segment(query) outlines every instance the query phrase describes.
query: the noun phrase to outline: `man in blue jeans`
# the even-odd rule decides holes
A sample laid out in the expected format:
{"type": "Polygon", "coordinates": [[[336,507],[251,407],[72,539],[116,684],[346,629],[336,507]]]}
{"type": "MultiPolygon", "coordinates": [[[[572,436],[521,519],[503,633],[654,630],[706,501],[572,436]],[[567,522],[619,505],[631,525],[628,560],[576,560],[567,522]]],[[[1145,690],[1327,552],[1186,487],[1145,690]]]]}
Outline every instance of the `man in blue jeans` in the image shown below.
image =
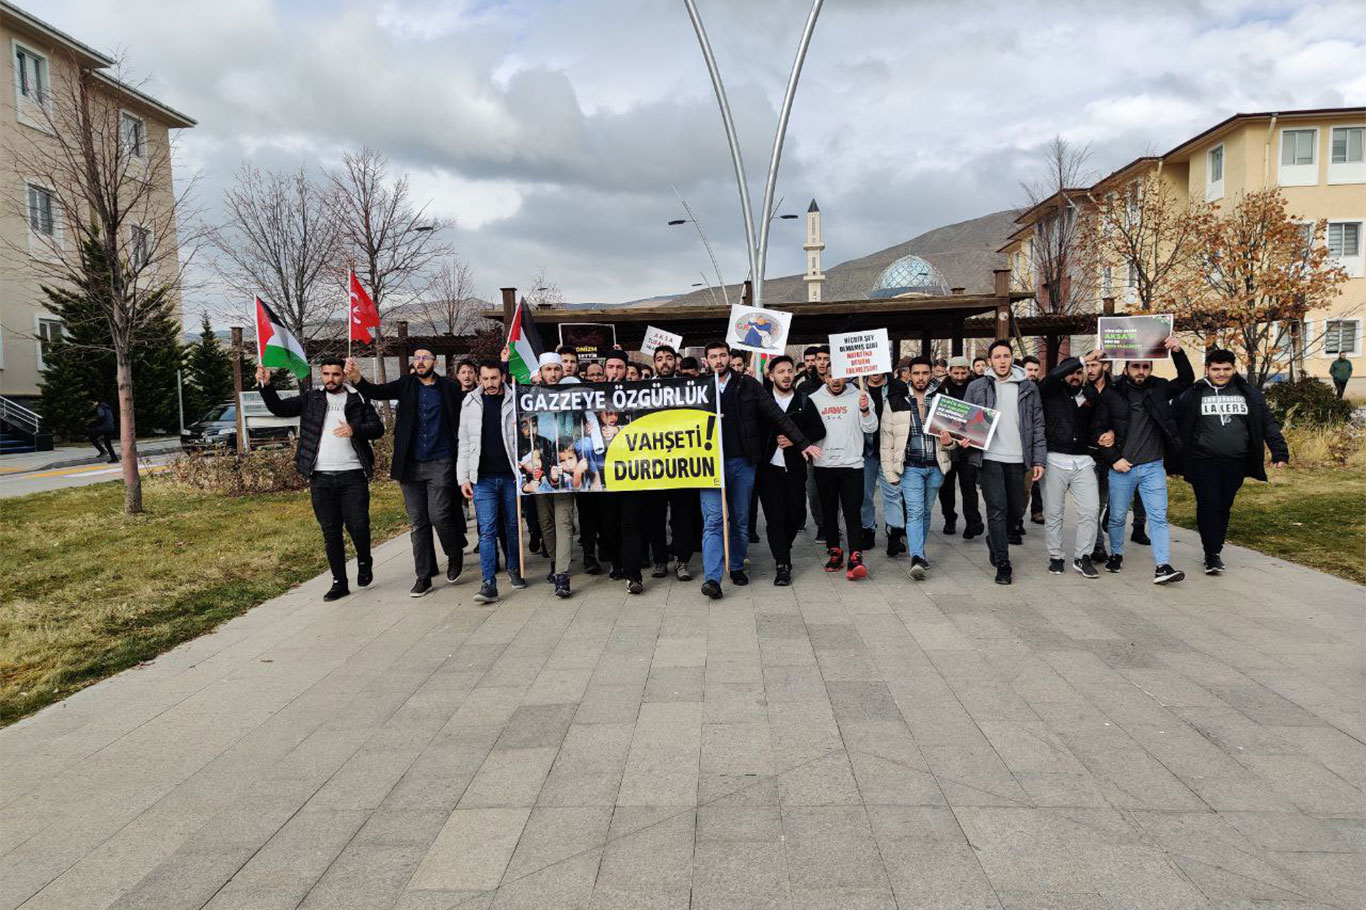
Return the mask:
{"type": "Polygon", "coordinates": [[[517,526],[516,464],[518,451],[513,396],[504,386],[502,364],[487,361],[478,367],[479,389],[469,392],[461,410],[458,438],[456,476],[463,496],[474,503],[479,532],[482,585],[474,600],[479,603],[495,603],[499,598],[496,579],[498,539],[501,534],[507,561],[509,584],[518,590],[527,586],[520,573],[520,537],[517,526]]]}
{"type": "Polygon", "coordinates": [[[1178,374],[1174,381],[1152,376],[1152,361],[1128,360],[1123,375],[1104,390],[1092,426],[1092,440],[1109,469],[1108,479],[1110,509],[1108,529],[1112,549],[1105,569],[1114,574],[1122,571],[1125,518],[1136,489],[1147,513],[1152,552],[1156,566],[1154,584],[1164,585],[1181,581],[1185,574],[1170,565],[1170,537],[1167,516],[1167,463],[1176,469],[1183,446],[1171,402],[1194,384],[1193,369],[1174,334],[1165,340],[1178,374]],[[1107,431],[1114,431],[1113,446],[1098,446],[1099,437],[1107,431]]]}
{"type": "MultiPolygon", "coordinates": [[[[724,341],[713,341],[704,348],[707,364],[716,378],[720,396],[722,451],[724,458],[725,493],[730,525],[729,565],[731,581],[737,585],[748,585],[749,579],[743,568],[748,546],[748,511],[755,480],[756,465],[763,456],[766,438],[772,428],[787,438],[809,461],[818,456],[821,450],[809,442],[795,423],[752,376],[732,372],[729,346],[724,341]]],[[[726,567],[725,538],[723,527],[722,490],[705,489],[700,492],[703,525],[702,546],[705,580],[701,588],[703,594],[713,599],[722,598],[721,577],[726,567]]]]}

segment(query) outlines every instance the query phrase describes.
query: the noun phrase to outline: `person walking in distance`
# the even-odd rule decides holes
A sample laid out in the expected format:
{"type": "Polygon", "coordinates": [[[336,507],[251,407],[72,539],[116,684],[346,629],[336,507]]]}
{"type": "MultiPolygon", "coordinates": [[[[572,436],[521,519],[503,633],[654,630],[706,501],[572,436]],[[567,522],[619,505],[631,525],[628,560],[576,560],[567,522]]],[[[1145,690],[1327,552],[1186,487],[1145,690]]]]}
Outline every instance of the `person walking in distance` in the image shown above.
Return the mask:
{"type": "Polygon", "coordinates": [[[499,598],[497,583],[497,551],[500,537],[506,554],[509,585],[517,590],[528,586],[520,573],[520,538],[517,519],[516,465],[518,460],[518,442],[513,395],[504,385],[502,363],[486,362],[478,366],[478,389],[469,392],[461,410],[458,438],[456,478],[463,496],[474,505],[479,532],[482,584],[474,599],[477,603],[495,603],[499,598]]]}
{"type": "Polygon", "coordinates": [[[998,422],[987,450],[973,450],[970,457],[978,470],[978,479],[987,512],[987,542],[991,561],[996,570],[995,583],[1009,586],[1014,578],[1008,546],[1023,544],[1017,530],[1022,517],[1025,499],[1024,479],[1027,475],[1037,482],[1043,478],[1046,455],[1045,434],[1038,387],[1026,378],[1024,370],[1014,365],[1010,341],[996,340],[988,348],[989,371],[969,386],[965,401],[999,411],[998,422]]]}
{"type": "Polygon", "coordinates": [[[435,356],[430,349],[418,348],[412,355],[413,371],[391,382],[376,384],[364,379],[354,358],[346,359],[346,377],[358,391],[372,401],[397,400],[391,474],[400,484],[412,530],[410,534],[416,579],[409,595],[420,598],[432,590],[431,579],[439,572],[433,540],[433,529],[448,559],[446,578],[453,585],[463,571],[464,530],[456,520],[455,495],[456,435],[464,397],[459,383],[437,373],[435,356]]]}
{"type": "MultiPolygon", "coordinates": [[[[756,481],[764,513],[769,547],[776,565],[774,586],[789,586],[792,581],[791,548],[805,515],[806,505],[805,498],[806,460],[789,438],[773,427],[767,435],[763,459],[758,465],[756,481]]],[[[806,407],[807,395],[795,389],[795,365],[790,357],[780,354],[770,362],[769,372],[772,382],[770,393],[778,407],[793,418],[808,439],[818,440],[824,435],[824,425],[813,421],[806,407]]]]}
{"type": "MultiPolygon", "coordinates": [[[[944,521],[943,534],[950,535],[957,533],[956,486],[961,494],[963,515],[965,523],[964,538],[970,539],[981,534],[984,526],[979,506],[976,483],[976,471],[967,458],[968,450],[955,445],[950,451],[951,461],[939,490],[939,502],[944,521]]],[[[967,357],[956,355],[949,359],[946,378],[937,384],[931,383],[929,396],[942,395],[964,401],[968,385],[973,379],[967,357]]]]}
{"type": "Polygon", "coordinates": [[[842,510],[850,547],[846,577],[851,580],[863,578],[867,573],[861,549],[861,513],[864,488],[864,454],[865,434],[877,430],[878,420],[867,393],[830,373],[824,387],[810,394],[806,407],[824,426],[823,444],[813,467],[823,513],[822,526],[826,535],[828,559],[824,567],[828,573],[845,567],[844,553],[840,546],[839,517],[842,510]]]}
{"type": "Polygon", "coordinates": [[[1353,372],[1353,364],[1348,358],[1346,352],[1340,351],[1330,366],[1329,372],[1335,386],[1337,398],[1343,399],[1349,382],[1353,372]]]}
{"type": "Polygon", "coordinates": [[[1205,355],[1205,377],[1177,398],[1173,406],[1181,448],[1181,472],[1192,488],[1196,501],[1196,520],[1204,552],[1204,572],[1213,576],[1226,571],[1221,554],[1235,497],[1247,476],[1265,482],[1264,446],[1270,450],[1272,465],[1277,469],[1285,467],[1289,459],[1288,446],[1261,392],[1236,372],[1234,355],[1229,351],[1215,348],[1205,355]]]}
{"type": "Polygon", "coordinates": [[[1111,550],[1105,569],[1113,574],[1123,570],[1124,527],[1128,504],[1137,489],[1147,514],[1155,566],[1154,584],[1167,584],[1181,581],[1185,574],[1170,565],[1170,541],[1167,514],[1167,463],[1177,470],[1182,444],[1171,402],[1194,383],[1193,369],[1174,334],[1164,342],[1178,371],[1175,381],[1153,376],[1151,360],[1128,360],[1123,374],[1101,396],[1092,430],[1102,459],[1109,465],[1110,513],[1108,526],[1111,550]],[[1099,436],[1113,430],[1113,445],[1099,447],[1099,436]]]}
{"type": "Polygon", "coordinates": [[[89,437],[99,456],[106,459],[108,463],[117,463],[119,459],[112,444],[117,431],[117,426],[113,410],[108,404],[100,401],[92,400],[92,418],[89,425],[89,437]]]}
{"type": "MultiPolygon", "coordinates": [[[[1046,473],[1041,485],[1045,519],[1045,541],[1049,556],[1049,573],[1064,574],[1063,530],[1066,495],[1071,492],[1078,518],[1072,567],[1085,578],[1093,581],[1099,576],[1090,558],[1100,511],[1099,493],[1094,460],[1091,456],[1091,425],[1100,396],[1085,378],[1085,363],[1071,356],[1046,375],[1040,383],[1047,449],[1046,473]]],[[[1088,361],[1100,359],[1097,351],[1087,354],[1088,361]]]]}
{"type": "MultiPolygon", "coordinates": [[[[890,524],[899,517],[904,527],[889,527],[889,535],[904,537],[911,556],[911,576],[918,581],[926,577],[930,567],[926,553],[933,505],[946,472],[952,465],[952,451],[957,445],[947,430],[936,436],[925,435],[925,425],[931,404],[932,367],[927,357],[913,357],[910,366],[910,383],[888,394],[897,394],[898,398],[890,400],[882,415],[881,450],[881,466],[890,491],[883,506],[890,524]]],[[[893,547],[889,540],[889,555],[893,547]]]]}
{"type": "Polygon", "coordinates": [[[359,394],[344,387],[344,362],[338,358],[325,358],[320,365],[322,386],[282,400],[271,385],[270,369],[258,365],[255,378],[265,407],[275,416],[300,420],[295,469],[309,480],[312,507],[321,530],[333,584],[322,599],[331,602],[349,594],[343,527],[350,537],[357,556],[357,584],[364,589],[373,581],[369,511],[369,482],[375,462],[370,442],[383,436],[384,427],[372,405],[359,394]]]}

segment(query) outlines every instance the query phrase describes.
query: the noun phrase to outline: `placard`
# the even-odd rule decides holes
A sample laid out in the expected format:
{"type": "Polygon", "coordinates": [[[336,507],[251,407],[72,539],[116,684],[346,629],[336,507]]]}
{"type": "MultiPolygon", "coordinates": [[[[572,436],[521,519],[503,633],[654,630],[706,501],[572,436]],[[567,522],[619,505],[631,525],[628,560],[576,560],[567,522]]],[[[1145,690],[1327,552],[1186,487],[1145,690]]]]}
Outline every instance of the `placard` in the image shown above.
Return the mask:
{"type": "Polygon", "coordinates": [[[891,347],[886,327],[866,331],[829,335],[829,341],[832,375],[837,378],[849,378],[891,372],[891,347]]]}
{"type": "Polygon", "coordinates": [[[648,357],[652,357],[656,349],[661,345],[671,347],[677,354],[682,348],[682,335],[669,332],[653,326],[647,326],[644,338],[640,348],[640,353],[648,357]]]}
{"type": "Polygon", "coordinates": [[[519,433],[518,494],[528,495],[692,488],[717,489],[724,488],[720,428],[719,397],[714,376],[587,384],[583,383],[516,387],[515,404],[519,433]]]}
{"type": "Polygon", "coordinates": [[[943,394],[933,396],[931,407],[924,423],[924,435],[938,437],[942,430],[947,430],[960,445],[984,450],[988,448],[999,420],[999,411],[963,401],[943,394]]]}
{"type": "Polygon", "coordinates": [[[733,304],[731,310],[726,341],[730,347],[759,353],[782,353],[785,349],[792,314],[787,312],[733,304]]]}
{"type": "Polygon", "coordinates": [[[607,354],[617,347],[615,326],[611,324],[564,323],[559,326],[560,345],[572,347],[578,356],[580,368],[588,362],[604,362],[607,354]]]}
{"type": "Polygon", "coordinates": [[[1173,331],[1174,318],[1171,314],[1120,317],[1116,316],[1098,316],[1097,343],[1102,360],[1143,360],[1170,359],[1171,353],[1163,344],[1173,331]]]}

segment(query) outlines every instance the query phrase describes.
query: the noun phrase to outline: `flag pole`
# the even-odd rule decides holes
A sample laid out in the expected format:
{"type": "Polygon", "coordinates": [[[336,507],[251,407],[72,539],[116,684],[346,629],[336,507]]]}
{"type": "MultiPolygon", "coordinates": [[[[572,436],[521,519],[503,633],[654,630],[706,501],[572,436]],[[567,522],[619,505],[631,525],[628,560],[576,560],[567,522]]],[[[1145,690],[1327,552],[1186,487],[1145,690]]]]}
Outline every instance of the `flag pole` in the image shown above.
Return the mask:
{"type": "Polygon", "coordinates": [[[347,290],[348,300],[346,310],[346,318],[348,330],[347,360],[352,359],[352,340],[353,332],[351,326],[354,316],[350,299],[350,285],[352,274],[352,270],[348,268],[347,275],[347,290]]]}
{"type": "MultiPolygon", "coordinates": [[[[524,579],[526,574],[525,563],[524,523],[522,490],[523,484],[519,463],[512,465],[515,487],[517,541],[519,561],[519,573],[524,579]]],[[[514,404],[514,420],[517,425],[516,405],[517,399],[517,384],[514,376],[511,385],[514,404]]],[[[515,425],[515,438],[520,439],[520,426],[515,425]]]]}

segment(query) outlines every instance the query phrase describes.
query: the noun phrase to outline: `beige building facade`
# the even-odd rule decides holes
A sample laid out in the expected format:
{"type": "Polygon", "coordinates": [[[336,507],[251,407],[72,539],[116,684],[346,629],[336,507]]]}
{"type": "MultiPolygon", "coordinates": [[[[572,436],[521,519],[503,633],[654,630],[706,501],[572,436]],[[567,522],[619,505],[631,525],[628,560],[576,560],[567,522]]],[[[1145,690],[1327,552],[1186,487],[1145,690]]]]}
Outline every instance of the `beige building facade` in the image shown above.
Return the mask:
{"type": "MultiPolygon", "coordinates": [[[[50,256],[54,244],[67,248],[70,238],[63,225],[70,214],[62,211],[55,191],[42,176],[25,172],[10,150],[41,148],[44,142],[56,150],[43,106],[53,104],[54,88],[70,80],[79,67],[94,71],[101,91],[107,91],[119,106],[119,132],[133,156],[152,161],[167,160],[173,130],[193,127],[195,121],[114,78],[117,61],[6,1],[0,0],[0,39],[6,56],[0,91],[0,277],[0,396],[30,406],[39,392],[46,346],[62,334],[62,323],[47,310],[40,286],[43,271],[37,257],[50,256]]],[[[155,197],[169,206],[174,198],[169,167],[149,168],[155,197]]],[[[157,245],[174,244],[174,237],[158,238],[157,245]]]]}

